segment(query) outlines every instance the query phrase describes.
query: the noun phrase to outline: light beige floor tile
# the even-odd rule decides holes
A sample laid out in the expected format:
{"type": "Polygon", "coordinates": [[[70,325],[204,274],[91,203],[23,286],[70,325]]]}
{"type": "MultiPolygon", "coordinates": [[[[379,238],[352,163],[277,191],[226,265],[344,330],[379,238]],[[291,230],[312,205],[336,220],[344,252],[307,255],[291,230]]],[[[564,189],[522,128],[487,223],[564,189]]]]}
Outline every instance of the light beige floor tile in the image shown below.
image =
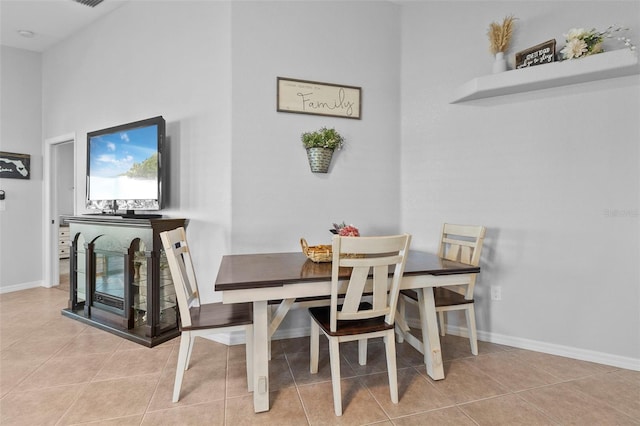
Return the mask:
{"type": "Polygon", "coordinates": [[[195,426],[200,425],[205,426],[224,425],[225,413],[225,400],[214,401],[214,402],[185,406],[146,413],[141,424],[141,426],[173,426],[177,425],[188,426],[195,426]]]}
{"type": "Polygon", "coordinates": [[[443,362],[444,361],[456,360],[475,356],[471,352],[470,345],[468,339],[452,335],[440,336],[443,362]]]}
{"type": "Polygon", "coordinates": [[[148,374],[159,373],[163,370],[171,353],[172,348],[146,348],[138,345],[138,349],[114,352],[107,360],[96,376],[94,380],[102,380],[148,374]]]}
{"type": "Polygon", "coordinates": [[[388,375],[386,372],[361,377],[361,381],[365,384],[368,389],[390,418],[394,418],[427,411],[453,405],[454,401],[436,389],[425,377],[420,374],[413,368],[398,369],[398,389],[399,403],[395,404],[391,402],[388,375]]]}
{"type": "Polygon", "coordinates": [[[619,369],[611,373],[617,375],[618,375],[623,379],[637,386],[640,386],[640,371],[636,371],[624,369],[619,369]]]}
{"type": "Polygon", "coordinates": [[[470,367],[475,368],[487,375],[504,386],[511,391],[517,391],[559,382],[559,379],[543,370],[539,369],[534,365],[520,361],[518,355],[508,351],[498,352],[465,359],[461,362],[467,363],[470,367]]]}
{"type": "MultiPolygon", "coordinates": [[[[274,358],[269,363],[269,387],[270,391],[275,391],[287,387],[296,386],[289,365],[286,358],[274,358]]],[[[246,370],[245,366],[242,367],[246,370]]]]}
{"type": "Polygon", "coordinates": [[[640,382],[634,383],[626,378],[629,376],[619,370],[618,372],[604,373],[577,380],[570,383],[574,388],[599,400],[640,421],[640,382]]]}
{"type": "Polygon", "coordinates": [[[52,387],[63,385],[77,384],[90,382],[108,358],[108,354],[82,354],[66,357],[55,357],[50,359],[43,364],[16,387],[16,391],[22,391],[52,387]]]}
{"type": "Polygon", "coordinates": [[[419,414],[398,418],[392,420],[393,424],[397,426],[422,426],[426,425],[449,426],[477,426],[477,424],[470,419],[456,407],[452,407],[448,408],[440,409],[419,414]]]}
{"type": "Polygon", "coordinates": [[[325,382],[307,385],[298,387],[306,411],[309,417],[309,425],[329,425],[333,424],[358,425],[373,423],[388,420],[387,416],[366,387],[361,384],[357,378],[341,379],[341,396],[343,415],[339,417],[335,416],[332,386],[331,382],[325,382]]]}
{"type": "Polygon", "coordinates": [[[87,423],[81,423],[77,425],[90,426],[139,426],[143,420],[143,415],[134,415],[132,416],[127,416],[119,417],[108,419],[87,423]]]}
{"type": "MultiPolygon", "coordinates": [[[[445,379],[436,381],[429,378],[429,380],[439,391],[453,399],[457,404],[500,395],[508,393],[508,389],[504,386],[500,384],[478,370],[470,367],[464,360],[457,360],[444,363],[445,379]]],[[[418,371],[427,377],[425,369],[419,368],[418,371]]]]}
{"type": "Polygon", "coordinates": [[[80,335],[88,326],[72,319],[58,315],[56,315],[55,319],[52,319],[32,333],[32,337],[36,339],[59,337],[70,337],[80,335]]]}
{"type": "Polygon", "coordinates": [[[118,417],[124,417],[143,414],[150,401],[159,380],[158,375],[148,375],[93,382],[85,385],[81,393],[61,420],[59,425],[68,425],[77,423],[112,419],[118,417]]]}
{"type": "Polygon", "coordinates": [[[176,365],[177,358],[172,356],[162,372],[158,386],[147,409],[149,411],[153,411],[193,404],[197,404],[219,400],[224,400],[226,393],[226,381],[227,373],[225,364],[216,362],[207,362],[201,357],[200,362],[194,362],[184,374],[180,394],[180,400],[176,403],[172,402],[175,379],[176,365]]]}
{"type": "Polygon", "coordinates": [[[25,359],[18,357],[6,357],[0,360],[0,398],[3,397],[10,392],[37,369],[41,363],[40,362],[36,362],[32,359],[25,359]]]}
{"type": "MultiPolygon", "coordinates": [[[[226,386],[227,384],[226,397],[246,396],[249,392],[248,387],[246,365],[243,361],[243,363],[234,362],[228,364],[227,371],[226,386]]],[[[271,385],[271,368],[270,370],[270,387],[271,385]]]]}
{"type": "Polygon", "coordinates": [[[515,425],[546,426],[556,424],[536,408],[514,394],[509,394],[496,397],[459,405],[459,408],[472,419],[480,425],[507,426],[515,425]]]}
{"type": "MultiPolygon", "coordinates": [[[[197,337],[194,342],[191,358],[190,365],[194,365],[202,361],[208,364],[226,365],[228,357],[229,346],[201,337],[197,337]]],[[[172,346],[175,348],[175,354],[179,353],[179,341],[175,339],[177,344],[172,346]]],[[[156,347],[161,349],[161,346],[156,347]]]]}
{"type": "Polygon", "coordinates": [[[73,386],[62,386],[54,388],[42,389],[25,392],[12,392],[4,397],[0,401],[0,422],[3,426],[16,425],[22,425],[26,426],[37,425],[55,425],[83,390],[84,385],[75,385],[73,386]]]}
{"type": "Polygon", "coordinates": [[[567,382],[524,391],[517,394],[525,400],[536,407],[554,421],[564,425],[637,425],[638,421],[631,418],[602,401],[575,389],[575,385],[567,382]]]}
{"type": "Polygon", "coordinates": [[[58,357],[73,356],[79,354],[102,354],[115,352],[125,339],[107,332],[90,327],[88,328],[96,332],[86,330],[69,340],[69,343],[62,348],[63,349],[54,356],[58,357]]]}
{"type": "Polygon", "coordinates": [[[283,346],[283,342],[287,342],[289,340],[287,339],[283,340],[272,340],[271,343],[271,359],[280,358],[285,356],[285,354],[283,346]]]}
{"type": "Polygon", "coordinates": [[[422,375],[410,366],[409,368],[398,369],[398,404],[391,403],[391,396],[389,390],[389,375],[385,372],[361,377],[361,380],[367,387],[376,400],[387,414],[390,418],[405,416],[444,407],[450,406],[454,404],[453,400],[439,391],[422,375]]]}
{"type": "Polygon", "coordinates": [[[53,356],[65,346],[68,344],[69,337],[56,337],[34,338],[29,336],[16,342],[8,348],[2,351],[0,355],[0,362],[13,359],[29,360],[39,364],[53,356]]]}
{"type": "Polygon", "coordinates": [[[261,413],[254,413],[253,406],[253,395],[241,397],[230,398],[226,400],[225,415],[225,424],[237,426],[272,425],[285,426],[289,425],[296,426],[308,424],[305,413],[296,388],[291,387],[272,392],[270,394],[270,411],[261,413]]]}
{"type": "MultiPolygon", "coordinates": [[[[292,372],[296,384],[300,385],[327,381],[331,381],[330,357],[328,349],[321,347],[319,353],[318,371],[315,375],[310,373],[310,356],[308,352],[288,353],[286,357],[292,372]]],[[[340,365],[340,374],[342,378],[352,377],[356,375],[347,361],[341,354],[340,365]]]]}
{"type": "MultiPolygon", "coordinates": [[[[364,375],[378,373],[387,371],[387,362],[385,352],[385,346],[381,339],[377,339],[368,341],[367,348],[367,361],[365,366],[359,364],[358,346],[358,342],[349,342],[340,345],[340,353],[347,361],[353,370],[357,375],[364,375]]],[[[411,367],[412,365],[406,362],[404,357],[396,357],[396,363],[398,368],[411,367]]]]}
{"type": "Polygon", "coordinates": [[[5,350],[15,343],[31,335],[37,328],[37,326],[30,323],[23,323],[11,324],[0,319],[0,350],[5,350]]]}
{"type": "Polygon", "coordinates": [[[576,379],[599,373],[616,370],[616,368],[590,362],[537,352],[521,350],[517,350],[512,353],[517,354],[520,361],[524,362],[543,370],[562,380],[569,380],[576,379]]]}
{"type": "Polygon", "coordinates": [[[234,363],[245,363],[246,357],[246,346],[243,344],[236,345],[232,345],[228,347],[227,361],[229,364],[234,363]]]}
{"type": "Polygon", "coordinates": [[[632,371],[487,343],[479,342],[479,356],[471,355],[468,338],[448,335],[441,339],[445,363],[445,380],[435,382],[426,376],[422,354],[405,343],[396,345],[400,401],[396,406],[390,400],[383,344],[379,338],[369,342],[368,366],[358,366],[356,342],[341,344],[344,416],[334,417],[327,339],[321,337],[320,372],[314,376],[309,373],[309,337],[273,341],[270,366],[271,412],[253,414],[253,394],[247,390],[244,344],[231,347],[202,338],[196,340],[190,368],[185,374],[180,403],[171,403],[179,339],[173,339],[151,349],[61,315],[60,310],[66,306],[68,294],[62,290],[38,288],[0,295],[0,424],[90,424],[95,425],[186,424],[295,424],[435,424],[439,425],[528,424],[640,424],[640,372],[632,371]]]}
{"type": "MultiPolygon", "coordinates": [[[[308,352],[310,347],[310,342],[309,337],[300,337],[298,338],[284,339],[272,342],[272,358],[274,354],[275,343],[277,342],[280,348],[280,350],[286,354],[291,354],[301,352],[308,352]]],[[[320,344],[323,345],[323,341],[326,342],[326,338],[321,336],[320,344]]]]}
{"type": "Polygon", "coordinates": [[[424,355],[418,351],[405,341],[406,342],[400,343],[396,343],[396,355],[399,365],[407,366],[411,366],[415,367],[424,366],[424,355]]]}

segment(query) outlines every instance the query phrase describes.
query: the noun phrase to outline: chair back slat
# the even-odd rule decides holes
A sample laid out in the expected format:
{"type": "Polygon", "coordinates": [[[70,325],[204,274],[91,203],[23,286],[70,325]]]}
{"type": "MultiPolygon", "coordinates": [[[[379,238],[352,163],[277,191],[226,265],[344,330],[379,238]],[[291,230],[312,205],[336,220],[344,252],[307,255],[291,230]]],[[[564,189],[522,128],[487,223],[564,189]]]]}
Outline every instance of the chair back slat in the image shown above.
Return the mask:
{"type": "Polygon", "coordinates": [[[173,230],[160,233],[160,237],[164,248],[172,278],[176,294],[176,299],[180,314],[182,325],[185,327],[191,327],[191,322],[190,307],[200,305],[197,283],[191,257],[186,239],[185,229],[181,227],[173,230]]]}
{"type": "MultiPolygon", "coordinates": [[[[481,253],[486,232],[485,226],[465,225],[457,225],[444,223],[442,231],[442,236],[439,249],[439,256],[444,259],[463,263],[475,266],[479,266],[481,253]]],[[[477,274],[473,274],[469,276],[469,282],[463,285],[449,288],[463,295],[468,300],[473,299],[474,288],[477,274]]]]}
{"type": "Polygon", "coordinates": [[[346,237],[334,236],[333,241],[333,253],[331,299],[331,311],[330,326],[332,331],[336,332],[338,320],[359,320],[383,316],[388,324],[393,324],[399,290],[411,238],[409,234],[378,237],[346,237]],[[338,296],[344,282],[340,281],[339,272],[341,267],[352,267],[351,273],[345,293],[342,306],[338,308],[338,296]],[[372,308],[365,309],[361,303],[364,296],[369,290],[372,294],[372,308]],[[389,280],[390,266],[394,267],[392,279],[389,280]]]}
{"type": "Polygon", "coordinates": [[[484,226],[463,225],[445,224],[443,225],[442,236],[439,249],[439,256],[445,259],[459,262],[475,266],[479,265],[481,251],[486,231],[484,226]]]}

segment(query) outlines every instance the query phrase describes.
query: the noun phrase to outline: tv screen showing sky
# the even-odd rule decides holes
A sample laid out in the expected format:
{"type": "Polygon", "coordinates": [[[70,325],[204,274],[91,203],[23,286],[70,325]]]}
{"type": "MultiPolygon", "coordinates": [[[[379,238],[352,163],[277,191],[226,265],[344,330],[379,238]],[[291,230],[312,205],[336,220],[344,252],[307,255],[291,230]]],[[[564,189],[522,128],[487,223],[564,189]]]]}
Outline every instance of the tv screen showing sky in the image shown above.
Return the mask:
{"type": "Polygon", "coordinates": [[[94,136],[90,138],[89,149],[89,198],[93,200],[143,199],[156,199],[158,195],[158,129],[157,125],[143,127],[94,136]]]}

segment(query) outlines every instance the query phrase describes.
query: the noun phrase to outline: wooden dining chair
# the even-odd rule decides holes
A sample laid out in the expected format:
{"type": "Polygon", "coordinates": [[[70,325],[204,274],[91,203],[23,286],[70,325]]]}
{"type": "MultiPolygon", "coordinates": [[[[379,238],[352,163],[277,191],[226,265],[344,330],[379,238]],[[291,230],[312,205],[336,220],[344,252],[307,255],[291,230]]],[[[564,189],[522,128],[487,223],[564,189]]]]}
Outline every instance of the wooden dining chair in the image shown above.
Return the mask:
{"type": "Polygon", "coordinates": [[[200,304],[198,287],[184,228],[181,227],[170,231],[163,232],[159,235],[163,244],[176,293],[176,301],[179,309],[181,337],[176,372],[173,396],[173,402],[178,402],[184,373],[188,369],[195,338],[200,336],[244,330],[246,338],[246,360],[247,378],[249,391],[253,391],[253,355],[252,344],[253,340],[252,307],[250,303],[232,304],[212,303],[200,304]]]}
{"type": "MultiPolygon", "coordinates": [[[[446,313],[453,311],[465,311],[468,335],[472,354],[478,355],[477,336],[475,318],[474,301],[473,297],[477,274],[472,274],[465,277],[463,281],[453,286],[438,287],[434,288],[434,294],[436,309],[438,316],[441,336],[446,336],[446,313]]],[[[438,253],[440,258],[476,266],[479,265],[486,230],[485,226],[461,225],[444,223],[438,253]]],[[[419,294],[413,290],[402,290],[399,303],[400,315],[406,319],[405,302],[409,302],[418,305],[422,324],[422,307],[419,301],[419,294]]]]}
{"type": "Polygon", "coordinates": [[[361,364],[366,363],[366,343],[368,338],[383,337],[385,344],[391,401],[397,404],[398,398],[394,327],[394,323],[399,292],[411,238],[409,234],[391,236],[371,237],[333,237],[333,255],[330,305],[310,308],[311,323],[310,354],[310,370],[313,375],[318,372],[319,352],[319,331],[329,339],[330,358],[335,415],[342,416],[342,399],[340,381],[340,366],[339,343],[359,340],[359,360],[361,364]],[[348,283],[340,279],[339,272],[342,267],[352,267],[348,283]],[[338,306],[338,300],[344,292],[342,304],[338,306]],[[370,298],[371,303],[363,301],[363,297],[370,298]],[[391,281],[389,281],[390,273],[393,273],[391,281]]]}

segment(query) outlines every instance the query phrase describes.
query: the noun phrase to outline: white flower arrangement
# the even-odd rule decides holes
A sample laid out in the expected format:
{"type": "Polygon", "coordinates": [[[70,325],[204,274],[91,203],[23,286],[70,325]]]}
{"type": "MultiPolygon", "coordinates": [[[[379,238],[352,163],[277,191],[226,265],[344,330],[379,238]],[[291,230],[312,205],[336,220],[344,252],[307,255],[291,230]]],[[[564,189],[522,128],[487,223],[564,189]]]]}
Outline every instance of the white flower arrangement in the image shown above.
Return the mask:
{"type": "MultiPolygon", "coordinates": [[[[567,43],[560,52],[562,55],[563,59],[572,59],[579,58],[602,52],[603,51],[602,44],[605,38],[613,38],[613,33],[617,33],[628,30],[628,28],[610,26],[604,31],[599,31],[595,29],[587,30],[580,28],[573,28],[569,30],[567,34],[564,34],[567,43]]],[[[623,42],[626,47],[633,51],[636,47],[629,38],[623,37],[617,37],[617,40],[623,42]]]]}

